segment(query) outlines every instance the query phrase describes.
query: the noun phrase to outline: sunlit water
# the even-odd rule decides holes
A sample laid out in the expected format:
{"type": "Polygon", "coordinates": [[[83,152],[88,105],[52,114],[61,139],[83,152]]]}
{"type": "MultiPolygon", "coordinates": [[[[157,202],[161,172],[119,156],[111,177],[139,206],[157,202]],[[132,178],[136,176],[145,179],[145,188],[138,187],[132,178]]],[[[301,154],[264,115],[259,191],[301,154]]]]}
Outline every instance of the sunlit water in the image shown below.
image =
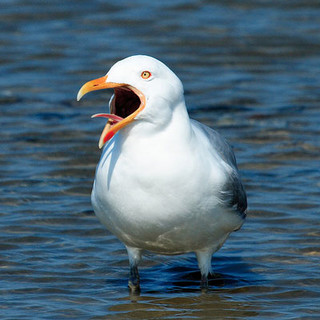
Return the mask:
{"type": "Polygon", "coordinates": [[[0,319],[249,319],[320,319],[320,218],[319,214],[320,184],[319,164],[320,156],[320,1],[134,1],[47,1],[7,0],[0,3],[0,109],[1,135],[0,168],[1,172],[0,295],[0,319]],[[100,120],[91,120],[89,115],[105,111],[110,92],[98,92],[79,104],[75,100],[77,91],[84,82],[103,75],[114,62],[137,52],[155,56],[170,66],[183,81],[190,115],[220,131],[234,146],[242,176],[248,193],[249,208],[247,221],[239,232],[234,233],[213,259],[215,276],[210,282],[210,289],[206,294],[199,291],[199,275],[196,260],[193,254],[173,257],[147,255],[141,268],[142,291],[140,296],[130,296],[127,287],[128,265],[126,253],[122,244],[102,227],[92,212],[90,194],[96,164],[100,155],[97,142],[104,123],[100,120]]]}

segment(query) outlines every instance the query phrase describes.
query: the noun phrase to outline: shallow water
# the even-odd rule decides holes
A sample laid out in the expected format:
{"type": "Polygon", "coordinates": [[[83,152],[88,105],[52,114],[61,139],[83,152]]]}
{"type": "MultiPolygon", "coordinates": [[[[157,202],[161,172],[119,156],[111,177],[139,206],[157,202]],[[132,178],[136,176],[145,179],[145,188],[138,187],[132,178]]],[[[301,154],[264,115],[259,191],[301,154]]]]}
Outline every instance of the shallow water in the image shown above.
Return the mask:
{"type": "Polygon", "coordinates": [[[0,279],[0,319],[237,319],[241,318],[316,319],[320,318],[320,218],[319,214],[320,106],[320,1],[227,1],[134,1],[59,1],[5,0],[0,5],[0,108],[1,130],[0,170],[1,174],[0,279]],[[105,111],[110,93],[97,92],[78,104],[75,100],[77,91],[84,82],[103,75],[114,62],[137,52],[155,56],[170,66],[183,81],[190,115],[220,131],[234,146],[249,200],[248,219],[241,230],[233,234],[213,259],[215,274],[207,293],[200,293],[197,264],[194,255],[170,257],[147,255],[141,269],[142,291],[140,296],[130,296],[127,287],[128,261],[123,245],[102,227],[92,212],[90,194],[96,164],[100,155],[97,143],[104,122],[90,119],[91,114],[105,111]]]}

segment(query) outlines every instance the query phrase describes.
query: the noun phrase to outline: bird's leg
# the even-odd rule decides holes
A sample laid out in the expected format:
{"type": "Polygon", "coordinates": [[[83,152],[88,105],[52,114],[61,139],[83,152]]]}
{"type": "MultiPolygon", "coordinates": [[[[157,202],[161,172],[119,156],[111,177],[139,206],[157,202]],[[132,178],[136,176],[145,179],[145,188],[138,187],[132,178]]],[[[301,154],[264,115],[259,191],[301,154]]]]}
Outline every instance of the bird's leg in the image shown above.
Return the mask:
{"type": "Polygon", "coordinates": [[[128,253],[130,268],[130,272],[128,284],[129,287],[132,292],[139,292],[140,290],[140,279],[138,269],[138,265],[141,259],[141,251],[140,249],[126,246],[127,251],[128,253]]]}
{"type": "Polygon", "coordinates": [[[205,290],[204,291],[208,290],[208,275],[206,274],[201,274],[201,279],[200,286],[201,290],[205,290]]]}
{"type": "Polygon", "coordinates": [[[130,273],[129,278],[128,285],[131,291],[135,292],[140,291],[140,278],[138,270],[138,267],[135,265],[130,265],[130,273]]]}
{"type": "Polygon", "coordinates": [[[203,249],[203,250],[196,251],[196,255],[201,274],[201,284],[200,282],[201,289],[206,291],[208,288],[208,276],[209,272],[211,275],[212,271],[211,264],[212,255],[214,251],[211,247],[207,249],[203,249]]]}

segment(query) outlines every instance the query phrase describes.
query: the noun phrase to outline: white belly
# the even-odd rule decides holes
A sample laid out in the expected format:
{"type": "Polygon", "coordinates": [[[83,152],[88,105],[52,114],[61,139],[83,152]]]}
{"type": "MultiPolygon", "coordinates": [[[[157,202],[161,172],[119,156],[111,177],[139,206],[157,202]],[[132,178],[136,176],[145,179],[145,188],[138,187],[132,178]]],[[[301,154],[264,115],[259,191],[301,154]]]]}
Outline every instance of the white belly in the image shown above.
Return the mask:
{"type": "Polygon", "coordinates": [[[96,178],[92,193],[92,203],[96,214],[105,227],[128,246],[144,249],[163,254],[176,254],[193,251],[209,247],[220,247],[231,232],[242,224],[242,219],[228,209],[222,207],[218,198],[214,194],[220,193],[216,190],[222,182],[222,177],[214,170],[210,172],[203,170],[192,160],[171,157],[158,162],[155,158],[136,156],[139,158],[130,160],[115,152],[109,154],[106,150],[97,169],[96,178]]]}

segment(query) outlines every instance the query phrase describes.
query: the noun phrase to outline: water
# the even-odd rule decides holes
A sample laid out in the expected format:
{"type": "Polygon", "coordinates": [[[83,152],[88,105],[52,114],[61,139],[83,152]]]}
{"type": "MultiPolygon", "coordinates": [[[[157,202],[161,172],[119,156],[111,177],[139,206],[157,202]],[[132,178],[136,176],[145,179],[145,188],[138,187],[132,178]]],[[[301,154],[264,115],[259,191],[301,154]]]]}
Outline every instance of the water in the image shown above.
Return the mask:
{"type": "Polygon", "coordinates": [[[320,104],[320,2],[315,0],[297,1],[134,1],[55,1],[7,0],[0,3],[0,100],[1,142],[0,311],[1,319],[265,319],[320,319],[320,218],[319,214],[320,104]],[[218,129],[234,146],[249,200],[248,218],[241,231],[234,233],[213,259],[215,278],[210,281],[210,291],[205,294],[199,291],[199,275],[193,254],[174,257],[148,255],[144,260],[141,272],[143,290],[140,296],[130,296],[127,287],[128,262],[124,247],[101,226],[92,212],[90,194],[96,164],[101,153],[96,145],[104,122],[90,119],[91,114],[105,111],[109,93],[97,92],[79,104],[75,100],[77,91],[84,82],[103,75],[114,62],[124,57],[139,53],[149,54],[165,62],[177,73],[184,83],[190,116],[218,129]]]}

